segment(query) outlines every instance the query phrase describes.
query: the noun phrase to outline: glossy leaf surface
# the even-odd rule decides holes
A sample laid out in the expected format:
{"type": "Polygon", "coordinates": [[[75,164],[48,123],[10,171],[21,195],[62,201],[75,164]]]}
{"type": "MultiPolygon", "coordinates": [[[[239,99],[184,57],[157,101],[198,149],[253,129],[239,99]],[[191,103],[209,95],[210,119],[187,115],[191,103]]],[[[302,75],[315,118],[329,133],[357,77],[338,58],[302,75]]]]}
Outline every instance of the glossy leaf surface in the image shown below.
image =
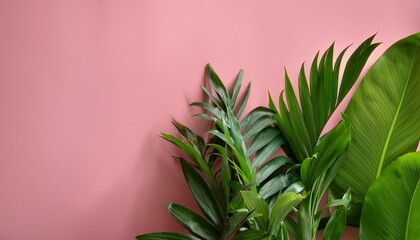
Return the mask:
{"type": "Polygon", "coordinates": [[[352,125],[352,138],[350,147],[346,158],[343,162],[342,168],[339,172],[334,183],[334,195],[342,195],[347,189],[351,189],[352,195],[356,202],[362,202],[369,187],[387,166],[399,156],[416,149],[420,138],[420,39],[420,32],[397,42],[386,51],[371,68],[365,76],[350,102],[345,112],[349,118],[352,125]]]}
{"type": "Polygon", "coordinates": [[[383,173],[373,184],[367,193],[362,212],[360,231],[362,240],[379,239],[399,240],[420,239],[420,152],[406,154],[399,158],[386,169],[383,173]]]}

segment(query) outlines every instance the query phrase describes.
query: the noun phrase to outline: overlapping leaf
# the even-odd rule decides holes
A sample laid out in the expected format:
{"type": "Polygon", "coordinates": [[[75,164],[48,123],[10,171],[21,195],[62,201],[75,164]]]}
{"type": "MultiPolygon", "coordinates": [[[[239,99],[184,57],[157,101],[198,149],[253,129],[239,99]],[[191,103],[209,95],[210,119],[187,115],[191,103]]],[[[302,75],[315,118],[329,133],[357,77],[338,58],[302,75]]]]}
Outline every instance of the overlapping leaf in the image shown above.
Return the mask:
{"type": "Polygon", "coordinates": [[[420,134],[420,32],[395,43],[378,59],[365,76],[350,102],[345,112],[348,116],[352,124],[352,141],[347,156],[339,173],[334,183],[334,195],[340,195],[351,187],[352,195],[356,202],[362,202],[369,187],[387,166],[399,156],[408,152],[415,151],[419,142],[420,134]]]}

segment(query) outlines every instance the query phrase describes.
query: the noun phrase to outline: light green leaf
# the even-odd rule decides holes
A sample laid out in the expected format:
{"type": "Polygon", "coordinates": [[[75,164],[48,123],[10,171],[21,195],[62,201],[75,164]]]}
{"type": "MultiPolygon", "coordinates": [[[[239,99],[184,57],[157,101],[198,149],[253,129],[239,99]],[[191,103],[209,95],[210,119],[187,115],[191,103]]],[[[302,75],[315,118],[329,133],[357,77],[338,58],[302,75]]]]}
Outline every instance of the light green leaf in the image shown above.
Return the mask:
{"type": "Polygon", "coordinates": [[[269,210],[267,202],[256,193],[249,191],[241,191],[241,194],[248,209],[257,213],[261,214],[261,216],[260,217],[256,217],[255,220],[257,223],[259,231],[260,230],[266,231],[268,227],[269,215],[269,210]]]}
{"type": "Polygon", "coordinates": [[[323,234],[323,240],[333,240],[340,239],[344,231],[346,223],[346,210],[345,206],[340,206],[339,208],[334,211],[325,228],[323,234]]]}
{"type": "Polygon", "coordinates": [[[352,139],[347,156],[343,161],[342,167],[335,180],[333,188],[334,195],[338,196],[343,194],[348,189],[352,189],[352,195],[356,202],[362,202],[369,187],[387,166],[399,156],[408,152],[415,151],[419,142],[420,134],[420,32],[395,43],[383,54],[367,73],[345,111],[352,124],[352,139]]]}
{"type": "Polygon", "coordinates": [[[367,239],[407,240],[416,239],[420,239],[420,152],[409,153],[399,158],[388,167],[372,185],[367,192],[362,212],[360,231],[360,237],[362,240],[367,239]]]}
{"type": "Polygon", "coordinates": [[[284,219],[293,209],[295,207],[301,202],[304,197],[300,194],[297,194],[293,192],[287,192],[285,193],[280,195],[277,200],[272,209],[272,211],[270,215],[269,228],[270,232],[272,231],[274,227],[281,223],[284,219]]]}

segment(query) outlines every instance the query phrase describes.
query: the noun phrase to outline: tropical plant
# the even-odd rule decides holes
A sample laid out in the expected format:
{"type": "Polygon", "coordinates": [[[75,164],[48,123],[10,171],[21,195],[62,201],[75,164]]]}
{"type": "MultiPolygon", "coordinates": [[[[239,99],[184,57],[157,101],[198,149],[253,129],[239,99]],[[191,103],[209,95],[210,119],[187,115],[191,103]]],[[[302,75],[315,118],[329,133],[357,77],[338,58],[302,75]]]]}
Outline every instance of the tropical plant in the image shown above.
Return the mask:
{"type": "MultiPolygon", "coordinates": [[[[321,133],[330,117],[354,84],[358,78],[369,56],[378,44],[372,44],[374,35],[361,44],[353,53],[345,65],[340,84],[339,83],[341,62],[347,48],[342,51],[334,62],[334,44],[332,44],[322,56],[318,64],[318,53],[312,62],[309,79],[305,75],[304,65],[302,65],[298,80],[299,95],[300,103],[297,99],[287,72],[285,74],[285,90],[279,95],[279,110],[275,105],[270,95],[269,98],[269,108],[276,112],[273,117],[286,142],[284,149],[290,158],[294,159],[296,164],[301,164],[300,171],[300,177],[308,197],[304,199],[299,207],[297,222],[290,218],[287,222],[288,227],[293,230],[294,236],[298,239],[314,239],[325,208],[318,209],[321,199],[340,168],[343,158],[346,153],[350,143],[351,131],[349,120],[344,115],[342,122],[324,136],[320,138],[321,133]]],[[[334,214],[327,226],[325,238],[333,236],[340,236],[344,229],[346,212],[349,194],[343,195],[342,207],[338,209],[340,214],[334,214]]]]}
{"type": "Polygon", "coordinates": [[[227,89],[211,66],[207,67],[211,87],[215,95],[207,87],[202,87],[210,102],[195,102],[190,105],[201,107],[205,111],[196,115],[212,123],[206,135],[200,136],[179,122],[173,121],[180,137],[165,133],[161,137],[171,142],[183,151],[189,160],[179,157],[184,176],[203,216],[183,206],[173,203],[168,204],[168,209],[173,218],[191,234],[175,233],[154,233],[139,235],[136,239],[199,239],[286,240],[291,236],[299,240],[314,240],[321,223],[323,228],[323,239],[340,239],[346,224],[360,225],[360,239],[420,239],[420,204],[420,152],[414,153],[420,138],[420,43],[420,32],[397,42],[386,51],[366,74],[338,124],[323,136],[321,134],[328,120],[359,77],[368,58],[378,44],[373,42],[373,36],[362,43],[349,58],[341,75],[340,68],[346,48],[333,60],[334,43],[323,55],[318,62],[318,53],[312,62],[309,79],[305,75],[303,64],[299,76],[299,102],[286,71],[285,78],[285,90],[279,97],[278,110],[270,95],[268,107],[257,107],[241,118],[250,93],[250,84],[239,99],[243,73],[241,69],[231,91],[227,89]],[[321,197],[329,190],[330,199],[325,206],[320,206],[321,197]],[[288,156],[277,156],[276,152],[281,147],[288,156]],[[325,209],[330,209],[330,217],[322,219],[325,209]],[[288,213],[294,212],[294,217],[288,213]]]}
{"type": "Polygon", "coordinates": [[[420,152],[409,153],[400,157],[388,166],[379,177],[372,185],[367,192],[362,213],[360,229],[360,239],[390,239],[394,240],[403,239],[420,239],[420,166],[420,152]]]}
{"type": "MultiPolygon", "coordinates": [[[[206,112],[195,115],[203,119],[209,120],[212,124],[206,136],[200,136],[179,122],[173,122],[179,133],[179,138],[167,133],[162,133],[163,138],[174,144],[184,152],[191,162],[179,157],[185,178],[194,197],[204,217],[197,213],[183,206],[173,203],[168,204],[169,213],[177,222],[193,235],[189,235],[178,233],[154,233],[139,235],[136,239],[231,239],[239,234],[239,229],[249,217],[256,216],[245,208],[240,192],[244,190],[257,191],[256,179],[262,177],[256,175],[256,170],[270,158],[283,142],[278,130],[272,126],[274,121],[269,117],[273,114],[268,108],[260,107],[254,109],[240,121],[239,120],[245,108],[250,92],[250,84],[246,89],[244,94],[239,98],[243,75],[242,69],[239,73],[232,90],[228,91],[212,67],[208,64],[207,68],[210,84],[215,94],[203,85],[202,89],[211,102],[195,102],[190,105],[200,107],[206,112]]],[[[271,168],[284,165],[285,161],[276,162],[278,164],[270,164],[271,168]]],[[[252,233],[243,229],[240,234],[245,237],[252,233]]]]}
{"type": "Polygon", "coordinates": [[[343,165],[334,181],[330,192],[332,196],[341,196],[347,189],[351,189],[354,209],[349,215],[353,225],[358,225],[363,201],[369,188],[375,180],[379,178],[383,170],[401,155],[415,151],[419,143],[420,135],[420,50],[420,32],[401,40],[392,45],[373,65],[362,80],[358,88],[349,103],[345,113],[349,118],[352,125],[352,138],[348,153],[343,161],[343,165]]]}

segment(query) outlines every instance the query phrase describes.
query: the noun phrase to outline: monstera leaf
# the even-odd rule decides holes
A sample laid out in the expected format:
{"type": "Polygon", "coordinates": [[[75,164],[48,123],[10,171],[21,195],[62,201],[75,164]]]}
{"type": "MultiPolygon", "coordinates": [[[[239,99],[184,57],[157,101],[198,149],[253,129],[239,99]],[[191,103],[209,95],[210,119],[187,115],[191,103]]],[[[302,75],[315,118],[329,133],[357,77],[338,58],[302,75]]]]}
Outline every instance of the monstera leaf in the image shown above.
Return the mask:
{"type": "Polygon", "coordinates": [[[352,124],[352,138],[346,159],[344,159],[342,167],[335,180],[332,190],[333,195],[340,196],[350,188],[352,193],[352,197],[355,202],[362,203],[371,184],[380,177],[382,171],[398,157],[406,153],[415,151],[418,145],[420,136],[420,32],[395,43],[378,59],[365,76],[350,102],[345,112],[352,124]]]}
{"type": "Polygon", "coordinates": [[[387,239],[391,240],[410,239],[420,239],[420,152],[406,154],[399,158],[385,170],[369,189],[366,195],[362,213],[360,233],[360,239],[387,239]]]}

